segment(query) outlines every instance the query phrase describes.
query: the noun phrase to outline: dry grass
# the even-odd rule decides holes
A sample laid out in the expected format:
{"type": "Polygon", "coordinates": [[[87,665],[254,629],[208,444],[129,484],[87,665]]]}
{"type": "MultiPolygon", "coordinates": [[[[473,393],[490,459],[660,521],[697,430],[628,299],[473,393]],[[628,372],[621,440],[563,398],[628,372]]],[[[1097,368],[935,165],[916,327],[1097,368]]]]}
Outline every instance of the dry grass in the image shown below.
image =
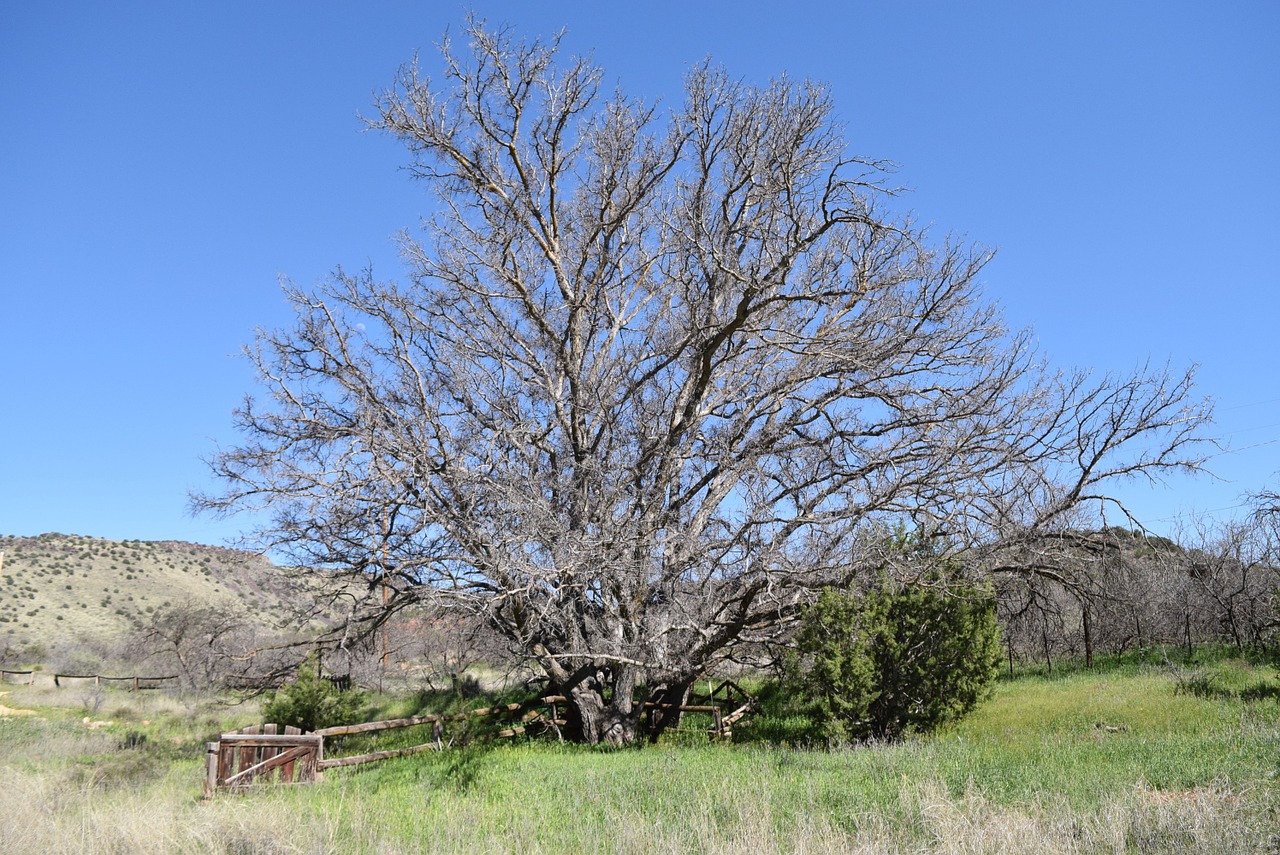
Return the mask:
{"type": "Polygon", "coordinates": [[[951,733],[921,742],[831,753],[712,747],[602,753],[534,745],[418,756],[350,770],[332,770],[319,786],[270,789],[201,801],[203,738],[254,716],[253,710],[190,709],[160,693],[110,693],[99,714],[116,719],[110,727],[91,730],[66,694],[30,689],[4,697],[9,706],[34,708],[40,715],[0,717],[0,851],[7,855],[167,853],[362,853],[386,855],[417,853],[848,853],[1231,853],[1280,851],[1280,791],[1274,775],[1280,704],[1176,697],[1168,687],[1141,675],[1005,686],[988,707],[951,733]],[[1091,719],[1102,714],[1131,725],[1132,731],[1100,737],[1091,719]]]}
{"type": "Polygon", "coordinates": [[[373,794],[352,804],[276,792],[202,803],[193,798],[188,766],[145,788],[108,789],[85,782],[71,787],[63,776],[0,771],[2,850],[11,855],[157,853],[380,853],[562,853],[572,851],[627,853],[898,853],[1059,853],[1192,852],[1202,855],[1264,851],[1260,846],[1277,846],[1276,838],[1257,834],[1256,811],[1230,792],[1207,790],[1172,795],[1139,788],[1104,805],[1102,810],[1085,816],[1050,798],[1015,806],[994,804],[975,792],[955,798],[938,782],[904,783],[899,794],[906,824],[868,815],[849,828],[818,811],[781,822],[767,786],[761,786],[726,813],[712,805],[691,804],[683,814],[658,820],[622,805],[569,833],[528,823],[496,828],[491,804],[457,796],[406,827],[402,815],[389,822],[387,813],[402,814],[405,806],[386,806],[373,794]]]}

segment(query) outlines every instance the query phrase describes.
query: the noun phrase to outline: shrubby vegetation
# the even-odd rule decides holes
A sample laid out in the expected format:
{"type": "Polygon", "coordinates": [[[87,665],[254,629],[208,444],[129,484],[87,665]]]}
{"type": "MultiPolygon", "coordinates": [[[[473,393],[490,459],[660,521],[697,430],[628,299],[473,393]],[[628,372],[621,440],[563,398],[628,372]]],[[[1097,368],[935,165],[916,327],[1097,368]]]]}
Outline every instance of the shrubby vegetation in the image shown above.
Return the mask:
{"type": "Polygon", "coordinates": [[[1220,522],[1188,521],[1173,539],[1152,536],[1138,529],[1112,527],[1100,530],[1060,532],[1027,545],[1037,560],[994,568],[992,575],[1010,665],[1038,660],[1051,670],[1056,660],[1077,657],[1089,663],[1096,654],[1121,652],[1156,645],[1179,645],[1188,650],[1199,644],[1226,642],[1240,652],[1278,649],[1280,629],[1280,503],[1264,494],[1251,498],[1251,512],[1238,519],[1220,522]]]}
{"type": "Polygon", "coordinates": [[[264,720],[284,726],[293,726],[305,731],[313,731],[321,728],[356,723],[364,720],[368,700],[363,692],[355,690],[341,690],[334,683],[320,677],[316,658],[311,658],[301,666],[294,681],[269,694],[263,706],[264,720]]]}
{"type": "Polygon", "coordinates": [[[805,613],[783,684],[794,693],[827,740],[894,739],[909,732],[926,733],[967,713],[986,695],[997,672],[1000,656],[999,633],[990,592],[938,579],[912,585],[884,582],[864,595],[827,589],[805,613]]]}

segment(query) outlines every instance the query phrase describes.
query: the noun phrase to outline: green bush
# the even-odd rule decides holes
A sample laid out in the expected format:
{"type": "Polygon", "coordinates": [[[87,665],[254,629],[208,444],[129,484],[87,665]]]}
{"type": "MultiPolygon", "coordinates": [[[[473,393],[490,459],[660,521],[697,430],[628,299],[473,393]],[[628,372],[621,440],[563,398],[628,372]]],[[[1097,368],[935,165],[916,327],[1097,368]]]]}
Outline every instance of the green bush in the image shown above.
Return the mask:
{"type": "Polygon", "coordinates": [[[281,725],[297,727],[304,731],[312,731],[326,727],[357,723],[363,720],[367,700],[363,692],[352,690],[342,691],[329,681],[320,677],[314,659],[309,659],[301,666],[296,680],[270,695],[262,708],[266,721],[281,725]]]}
{"type": "Polygon", "coordinates": [[[827,589],[805,613],[797,639],[797,654],[788,662],[784,683],[828,740],[896,739],[908,732],[927,732],[970,711],[987,694],[997,672],[999,660],[999,630],[990,593],[977,587],[934,579],[908,586],[887,582],[863,595],[827,589]]]}

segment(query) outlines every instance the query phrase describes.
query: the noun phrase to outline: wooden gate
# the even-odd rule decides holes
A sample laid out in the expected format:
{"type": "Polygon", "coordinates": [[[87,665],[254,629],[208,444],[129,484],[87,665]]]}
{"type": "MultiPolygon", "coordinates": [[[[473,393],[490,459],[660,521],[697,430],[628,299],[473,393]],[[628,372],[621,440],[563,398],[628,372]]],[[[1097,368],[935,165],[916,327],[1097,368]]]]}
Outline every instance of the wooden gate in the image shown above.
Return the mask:
{"type": "Polygon", "coordinates": [[[322,779],[321,766],[323,759],[323,736],[318,734],[304,734],[296,727],[285,727],[282,734],[274,723],[247,727],[235,732],[222,734],[217,742],[208,743],[206,778],[204,792],[206,799],[219,789],[234,789],[247,788],[257,783],[311,783],[322,779]]]}

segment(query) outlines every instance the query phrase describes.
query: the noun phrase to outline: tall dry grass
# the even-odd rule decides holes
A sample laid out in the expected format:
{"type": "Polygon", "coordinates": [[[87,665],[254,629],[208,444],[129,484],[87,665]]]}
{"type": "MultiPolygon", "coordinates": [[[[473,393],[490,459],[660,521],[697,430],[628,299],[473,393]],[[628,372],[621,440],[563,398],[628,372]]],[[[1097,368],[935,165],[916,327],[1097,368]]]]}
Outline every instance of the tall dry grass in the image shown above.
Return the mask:
{"type": "Polygon", "coordinates": [[[607,753],[533,744],[446,752],[327,772],[324,783],[200,799],[204,738],[253,714],[253,710],[189,710],[188,705],[151,694],[112,693],[99,715],[116,715],[116,724],[90,731],[77,704],[57,707],[49,695],[6,696],[8,705],[38,707],[39,716],[0,717],[0,853],[7,855],[169,853],[366,853],[374,855],[421,853],[890,853],[1233,853],[1280,851],[1280,787],[1276,779],[1280,733],[1280,702],[1175,695],[1173,683],[1145,672],[1009,684],[967,723],[929,740],[829,753],[707,746],[607,753]],[[1113,734],[1094,727],[1100,716],[1129,728],[1113,734]]]}
{"type": "Polygon", "coordinates": [[[604,852],[637,855],[644,853],[900,853],[1233,853],[1274,851],[1278,838],[1257,825],[1268,821],[1265,810],[1231,792],[1212,789],[1170,794],[1139,787],[1105,803],[1100,811],[1083,813],[1050,796],[1020,805],[996,804],[974,791],[957,798],[937,781],[903,782],[899,795],[901,818],[870,814],[855,818],[830,816],[819,809],[803,813],[780,812],[767,784],[754,788],[727,805],[716,800],[688,804],[678,813],[656,817],[620,803],[569,827],[559,815],[540,825],[535,816],[520,811],[515,823],[496,816],[504,807],[456,793],[425,815],[413,816],[414,792],[341,794],[340,799],[275,792],[201,802],[194,797],[188,767],[144,787],[105,788],[55,775],[22,773],[0,768],[0,851],[14,855],[81,853],[92,855],[195,853],[307,853],[527,853],[604,852]]]}

